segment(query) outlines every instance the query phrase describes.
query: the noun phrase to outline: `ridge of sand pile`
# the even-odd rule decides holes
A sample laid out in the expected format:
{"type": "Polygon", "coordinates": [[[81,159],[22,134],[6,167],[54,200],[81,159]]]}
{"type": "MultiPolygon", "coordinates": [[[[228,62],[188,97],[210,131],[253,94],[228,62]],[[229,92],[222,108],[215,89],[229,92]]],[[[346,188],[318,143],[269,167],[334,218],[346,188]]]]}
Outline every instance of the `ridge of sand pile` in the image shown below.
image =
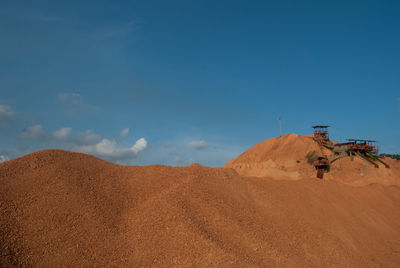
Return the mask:
{"type": "MultiPolygon", "coordinates": [[[[295,134],[288,134],[283,136],[262,141],[240,155],[226,163],[223,167],[235,169],[241,176],[256,177],[269,177],[275,179],[297,180],[298,179],[315,177],[315,171],[312,164],[307,160],[307,154],[314,152],[321,156],[320,148],[317,143],[313,140],[312,135],[307,135],[303,136],[295,134]]],[[[362,160],[356,157],[351,161],[350,157],[337,160],[331,165],[331,172],[324,174],[324,180],[333,180],[355,186],[360,186],[375,183],[386,185],[400,185],[400,165],[399,161],[387,158],[383,159],[392,167],[387,170],[382,164],[378,169],[362,160]]],[[[324,148],[324,153],[328,155],[333,153],[329,150],[324,148]]]]}
{"type": "MultiPolygon", "coordinates": [[[[226,167],[235,169],[239,174],[244,176],[265,177],[275,177],[297,179],[301,178],[300,169],[304,169],[306,160],[305,157],[308,152],[314,151],[319,152],[318,144],[314,142],[311,136],[302,136],[294,134],[288,134],[283,136],[262,141],[243,153],[238,157],[231,160],[223,166],[226,167]]],[[[312,170],[310,167],[307,169],[312,170]]]]}
{"type": "Polygon", "coordinates": [[[332,181],[310,179],[294,181],[278,181],[260,178],[242,178],[232,169],[203,167],[199,165],[183,167],[149,166],[143,167],[119,166],[87,155],[56,150],[48,150],[35,153],[0,164],[0,242],[1,248],[0,267],[32,266],[37,267],[84,267],[103,266],[107,267],[172,266],[254,267],[275,266],[324,266],[328,264],[339,267],[394,266],[400,263],[400,187],[373,185],[362,187],[351,187],[332,181]]]}

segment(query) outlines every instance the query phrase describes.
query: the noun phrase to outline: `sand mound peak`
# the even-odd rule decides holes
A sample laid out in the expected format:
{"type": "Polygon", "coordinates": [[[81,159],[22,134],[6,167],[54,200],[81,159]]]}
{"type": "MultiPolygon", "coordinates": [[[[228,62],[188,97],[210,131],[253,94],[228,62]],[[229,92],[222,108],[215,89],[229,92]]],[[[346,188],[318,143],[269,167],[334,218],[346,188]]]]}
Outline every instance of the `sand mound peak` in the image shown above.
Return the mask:
{"type": "MultiPolygon", "coordinates": [[[[322,155],[320,147],[313,139],[313,135],[307,135],[303,136],[294,134],[283,135],[283,136],[262,141],[237,157],[225,164],[224,167],[235,169],[241,176],[260,177],[269,177],[275,179],[283,179],[294,180],[315,177],[315,170],[313,169],[312,160],[309,156],[322,155]]],[[[355,186],[365,185],[371,183],[377,183],[387,185],[400,185],[400,162],[388,160],[392,168],[387,169],[383,166],[377,169],[359,158],[350,159],[350,157],[346,157],[333,163],[331,167],[331,172],[326,174],[324,179],[329,180],[335,180],[355,186]]],[[[325,148],[324,153],[329,154],[333,154],[325,148]]]]}
{"type": "Polygon", "coordinates": [[[238,173],[244,176],[269,177],[269,176],[290,179],[300,179],[300,170],[307,168],[306,161],[307,161],[306,157],[307,153],[315,151],[318,152],[319,148],[310,136],[302,136],[295,134],[288,134],[283,136],[262,141],[243,153],[238,157],[229,161],[229,162],[223,166],[235,169],[238,173]]]}

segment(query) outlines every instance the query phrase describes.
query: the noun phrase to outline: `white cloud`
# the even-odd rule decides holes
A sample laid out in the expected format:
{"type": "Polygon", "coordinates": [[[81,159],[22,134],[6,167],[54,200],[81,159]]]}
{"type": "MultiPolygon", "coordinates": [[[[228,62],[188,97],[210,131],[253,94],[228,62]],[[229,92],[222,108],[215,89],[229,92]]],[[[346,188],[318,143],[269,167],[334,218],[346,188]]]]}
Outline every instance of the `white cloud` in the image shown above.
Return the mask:
{"type": "Polygon", "coordinates": [[[89,145],[79,146],[74,149],[87,154],[92,154],[104,157],[108,157],[114,159],[120,159],[118,160],[135,157],[137,153],[143,150],[147,147],[147,142],[144,138],[140,138],[142,139],[137,140],[135,144],[131,147],[127,147],[119,146],[115,140],[103,139],[99,142],[95,144],[89,145]]]}
{"type": "Polygon", "coordinates": [[[147,140],[146,142],[145,138],[140,138],[140,139],[136,141],[136,142],[131,148],[132,151],[136,154],[141,151],[144,150],[147,146],[147,140]]]}
{"type": "Polygon", "coordinates": [[[120,134],[120,135],[122,138],[126,137],[130,130],[129,128],[126,128],[122,130],[120,134]]]}
{"type": "Polygon", "coordinates": [[[22,139],[26,139],[37,140],[42,139],[46,137],[46,133],[41,125],[35,125],[29,127],[23,132],[20,134],[20,138],[22,139]]]}
{"type": "Polygon", "coordinates": [[[209,146],[206,142],[202,140],[197,140],[199,141],[192,141],[187,144],[188,147],[192,149],[201,150],[199,149],[204,149],[209,146]]]}
{"type": "Polygon", "coordinates": [[[101,138],[101,136],[95,133],[91,130],[87,130],[87,131],[80,133],[76,136],[75,142],[82,145],[89,145],[97,143],[101,138]]]}
{"type": "Polygon", "coordinates": [[[4,120],[8,120],[9,119],[13,116],[15,112],[14,111],[11,107],[11,106],[4,104],[0,104],[0,121],[4,120]]]}
{"type": "Polygon", "coordinates": [[[8,157],[4,155],[0,155],[0,163],[10,160],[9,159],[8,157]]]}
{"type": "Polygon", "coordinates": [[[65,127],[53,132],[52,134],[53,138],[57,139],[58,140],[64,140],[68,137],[72,130],[73,129],[69,127],[65,127]]]}
{"type": "MultiPolygon", "coordinates": [[[[140,152],[147,148],[147,142],[145,138],[140,138],[132,145],[127,146],[120,143],[121,139],[119,137],[112,139],[103,138],[99,135],[90,130],[82,132],[76,132],[70,127],[64,127],[48,133],[44,129],[42,125],[38,124],[39,125],[28,126],[19,136],[21,139],[33,141],[40,141],[41,143],[40,147],[43,148],[42,146],[62,148],[69,150],[81,152],[98,156],[114,162],[124,163],[136,157],[135,156],[140,152]]],[[[129,128],[124,128],[121,133],[121,137],[125,137],[129,132],[129,128]]],[[[31,145],[39,148],[36,144],[31,145]]],[[[3,154],[0,150],[0,156],[3,154]]],[[[3,162],[5,158],[1,158],[3,162]]]]}
{"type": "Polygon", "coordinates": [[[117,142],[106,139],[102,139],[99,143],[92,145],[88,145],[82,146],[79,148],[82,152],[91,154],[95,154],[103,156],[111,156],[115,157],[121,151],[117,150],[116,143],[117,142]]]}

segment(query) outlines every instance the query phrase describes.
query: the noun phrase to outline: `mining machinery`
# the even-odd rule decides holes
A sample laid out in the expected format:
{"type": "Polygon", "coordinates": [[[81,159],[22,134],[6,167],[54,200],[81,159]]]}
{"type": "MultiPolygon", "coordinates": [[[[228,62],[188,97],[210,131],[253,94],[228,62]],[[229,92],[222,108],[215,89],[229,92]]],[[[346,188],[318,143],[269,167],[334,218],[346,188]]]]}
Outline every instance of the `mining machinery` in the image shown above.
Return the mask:
{"type": "Polygon", "coordinates": [[[329,139],[328,126],[316,125],[318,126],[313,126],[314,132],[313,131],[314,136],[313,138],[318,144],[320,148],[321,154],[314,162],[314,167],[317,171],[317,177],[321,179],[322,179],[325,172],[329,172],[331,163],[326,153],[327,147],[331,145],[331,143],[329,139]]]}
{"type": "Polygon", "coordinates": [[[379,168],[379,163],[383,164],[387,168],[391,167],[381,159],[379,158],[378,154],[379,148],[374,140],[348,139],[346,143],[334,143],[329,139],[328,126],[316,125],[318,126],[313,126],[314,131],[314,135],[313,139],[317,142],[320,148],[321,154],[314,162],[314,167],[317,171],[317,177],[322,179],[325,172],[329,172],[331,164],[340,158],[347,157],[351,157],[351,161],[355,156],[360,158],[366,162],[373,165],[375,168],[379,168]],[[327,151],[331,152],[328,157],[327,151]]]}

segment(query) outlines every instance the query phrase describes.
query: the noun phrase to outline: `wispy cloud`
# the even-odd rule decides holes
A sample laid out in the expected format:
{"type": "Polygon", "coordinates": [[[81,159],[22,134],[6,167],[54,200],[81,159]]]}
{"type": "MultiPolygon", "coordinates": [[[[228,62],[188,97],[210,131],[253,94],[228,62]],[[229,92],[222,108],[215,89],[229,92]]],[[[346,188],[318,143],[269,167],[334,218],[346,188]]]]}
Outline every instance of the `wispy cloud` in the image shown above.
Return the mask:
{"type": "Polygon", "coordinates": [[[130,130],[129,128],[126,128],[122,130],[120,134],[120,137],[123,138],[127,136],[130,130]]]}
{"type": "Polygon", "coordinates": [[[88,105],[86,105],[82,96],[78,93],[61,93],[57,95],[57,99],[66,109],[68,114],[71,115],[75,115],[84,110],[88,109],[88,105]]]}
{"type": "Polygon", "coordinates": [[[86,130],[86,131],[79,133],[78,133],[74,139],[74,142],[81,145],[89,145],[94,144],[100,141],[101,137],[100,135],[93,132],[93,130],[86,130]]]}
{"type": "Polygon", "coordinates": [[[31,140],[40,140],[45,138],[46,137],[46,133],[42,126],[43,125],[34,125],[27,128],[21,133],[19,137],[22,139],[31,140]]]}
{"type": "Polygon", "coordinates": [[[53,132],[52,135],[54,139],[59,140],[63,140],[67,139],[72,130],[72,128],[70,127],[65,127],[53,132]]]}
{"type": "Polygon", "coordinates": [[[210,145],[208,144],[203,140],[193,140],[195,141],[190,141],[187,145],[189,148],[199,150],[207,148],[210,145]]]}
{"type": "Polygon", "coordinates": [[[11,106],[4,104],[0,104],[0,120],[7,120],[11,118],[15,113],[11,106]]]}
{"type": "Polygon", "coordinates": [[[7,104],[3,103],[0,102],[0,127],[4,127],[9,125],[7,124],[14,118],[15,114],[15,112],[11,106],[7,104]]]}

